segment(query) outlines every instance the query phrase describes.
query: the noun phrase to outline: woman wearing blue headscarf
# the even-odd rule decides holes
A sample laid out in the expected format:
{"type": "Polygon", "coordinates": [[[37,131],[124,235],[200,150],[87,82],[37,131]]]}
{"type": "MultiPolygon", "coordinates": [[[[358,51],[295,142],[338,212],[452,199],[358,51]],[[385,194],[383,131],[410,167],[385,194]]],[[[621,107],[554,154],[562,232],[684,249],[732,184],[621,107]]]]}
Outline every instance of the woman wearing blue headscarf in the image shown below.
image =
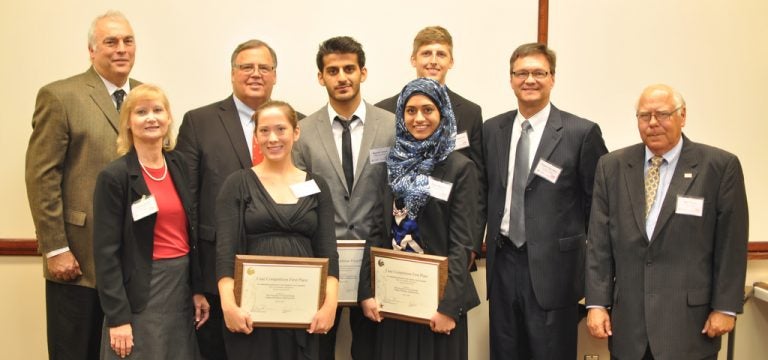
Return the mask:
{"type": "MultiPolygon", "coordinates": [[[[456,120],[445,88],[436,81],[422,77],[407,84],[399,96],[396,113],[396,138],[387,160],[389,188],[384,197],[384,239],[371,239],[371,246],[449,257],[448,278],[443,296],[428,326],[391,319],[382,319],[375,300],[369,292],[369,286],[360,286],[360,297],[365,316],[374,321],[380,321],[375,354],[378,359],[468,359],[467,311],[480,303],[479,298],[467,267],[472,249],[472,230],[479,212],[477,198],[480,185],[474,163],[459,152],[455,152],[456,120]]],[[[360,284],[370,284],[370,262],[364,260],[360,284]]]]}

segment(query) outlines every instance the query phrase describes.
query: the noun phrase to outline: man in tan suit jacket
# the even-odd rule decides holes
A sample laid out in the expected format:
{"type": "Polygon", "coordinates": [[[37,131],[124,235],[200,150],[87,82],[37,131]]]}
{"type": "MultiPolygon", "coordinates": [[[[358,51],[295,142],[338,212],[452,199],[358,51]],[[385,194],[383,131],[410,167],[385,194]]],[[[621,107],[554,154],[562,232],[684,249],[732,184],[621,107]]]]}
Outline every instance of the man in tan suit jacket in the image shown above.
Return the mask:
{"type": "Polygon", "coordinates": [[[98,359],[103,315],[96,290],[92,243],[92,198],[97,174],[107,163],[116,157],[116,139],[119,115],[118,109],[126,93],[140,83],[128,78],[134,62],[135,46],[133,30],[125,17],[118,12],[110,11],[96,18],[90,27],[88,48],[92,65],[86,72],[45,86],[38,93],[32,122],[33,130],[27,151],[25,175],[29,202],[41,254],[45,257],[43,270],[46,281],[46,295],[48,350],[50,359],[98,359]]]}

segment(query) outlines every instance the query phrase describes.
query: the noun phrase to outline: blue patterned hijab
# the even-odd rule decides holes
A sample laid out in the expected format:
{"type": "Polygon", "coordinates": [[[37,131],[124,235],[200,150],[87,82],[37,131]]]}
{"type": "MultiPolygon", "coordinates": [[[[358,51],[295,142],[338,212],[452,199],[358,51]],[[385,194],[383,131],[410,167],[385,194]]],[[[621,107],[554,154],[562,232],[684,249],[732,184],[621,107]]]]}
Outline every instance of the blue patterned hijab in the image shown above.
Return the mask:
{"type": "Polygon", "coordinates": [[[403,89],[397,101],[395,143],[387,158],[388,181],[396,199],[402,199],[408,212],[408,218],[416,219],[418,213],[429,197],[429,191],[428,178],[437,164],[445,160],[455,147],[456,127],[456,119],[445,87],[436,81],[428,78],[419,78],[408,83],[403,89]],[[440,123],[432,135],[421,141],[415,139],[406,128],[404,118],[404,109],[409,98],[416,94],[424,95],[431,99],[439,110],[441,118],[440,123]]]}

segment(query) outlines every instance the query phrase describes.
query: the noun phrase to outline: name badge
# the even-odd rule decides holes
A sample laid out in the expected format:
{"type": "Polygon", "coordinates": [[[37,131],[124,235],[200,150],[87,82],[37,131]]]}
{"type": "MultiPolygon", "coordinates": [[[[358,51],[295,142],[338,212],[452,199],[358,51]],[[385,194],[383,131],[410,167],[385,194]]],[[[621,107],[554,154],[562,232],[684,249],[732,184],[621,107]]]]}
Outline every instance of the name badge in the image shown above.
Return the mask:
{"type": "Polygon", "coordinates": [[[436,179],[432,177],[429,177],[429,183],[428,181],[429,188],[429,192],[430,196],[444,201],[448,200],[452,187],[452,183],[444,182],[436,179]]]}
{"type": "Polygon", "coordinates": [[[453,150],[458,150],[469,147],[470,145],[467,133],[465,131],[463,132],[458,134],[455,138],[455,149],[453,150]]]}
{"type": "Polygon", "coordinates": [[[132,217],[135,222],[146,217],[150,215],[158,212],[158,206],[155,197],[152,195],[143,195],[142,198],[134,202],[131,206],[132,217]]]}
{"type": "Polygon", "coordinates": [[[680,195],[677,197],[676,214],[696,216],[701,217],[703,213],[704,198],[696,197],[689,197],[680,195]]]}
{"type": "Polygon", "coordinates": [[[386,162],[389,153],[391,148],[389,147],[384,147],[380,148],[370,149],[369,154],[370,164],[375,164],[379,163],[386,162]]]}
{"type": "Polygon", "coordinates": [[[316,182],[312,179],[307,181],[290,185],[290,188],[293,193],[295,197],[300,198],[315,194],[321,192],[316,182]]]}
{"type": "Polygon", "coordinates": [[[554,184],[556,183],[562,170],[563,169],[546,161],[542,159],[540,159],[534,171],[534,174],[541,177],[554,184]]]}

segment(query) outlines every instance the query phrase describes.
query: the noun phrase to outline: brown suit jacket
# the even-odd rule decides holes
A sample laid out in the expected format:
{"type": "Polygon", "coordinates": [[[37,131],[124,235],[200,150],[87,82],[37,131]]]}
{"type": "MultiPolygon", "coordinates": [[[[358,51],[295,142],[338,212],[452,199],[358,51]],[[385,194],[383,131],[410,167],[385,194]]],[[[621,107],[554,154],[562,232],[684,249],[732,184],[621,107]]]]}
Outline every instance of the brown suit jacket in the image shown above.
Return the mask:
{"type": "MultiPolygon", "coordinates": [[[[84,73],[46,85],[38,92],[32,124],[33,130],[27,151],[25,175],[28,198],[41,254],[68,246],[80,264],[83,275],[70,284],[95,288],[95,276],[92,240],[92,201],[96,178],[100,170],[116,157],[116,139],[119,115],[103,82],[92,66],[84,73]]],[[[45,279],[59,282],[51,277],[43,260],[45,279]]],[[[139,86],[139,82],[130,79],[131,87],[139,86]]]]}

